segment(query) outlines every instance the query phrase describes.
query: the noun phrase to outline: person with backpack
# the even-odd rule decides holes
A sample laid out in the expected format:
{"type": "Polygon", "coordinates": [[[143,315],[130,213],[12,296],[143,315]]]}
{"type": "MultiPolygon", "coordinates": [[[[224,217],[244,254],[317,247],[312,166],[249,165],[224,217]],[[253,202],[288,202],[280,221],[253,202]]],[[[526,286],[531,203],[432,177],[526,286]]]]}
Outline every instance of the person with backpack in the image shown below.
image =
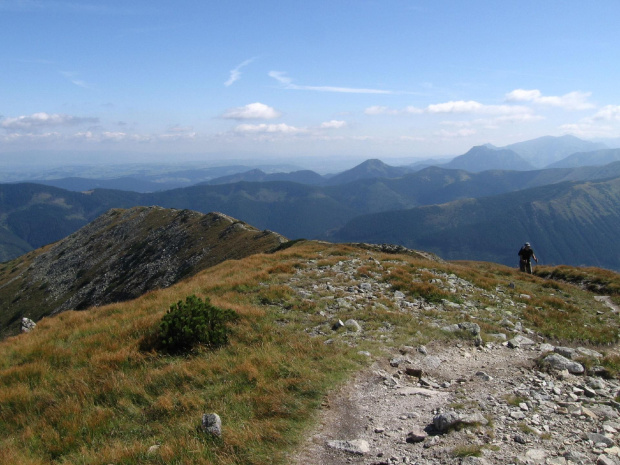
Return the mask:
{"type": "Polygon", "coordinates": [[[532,270],[531,259],[533,258],[537,264],[538,260],[529,242],[526,242],[523,247],[519,250],[518,254],[520,258],[519,267],[521,272],[527,272],[528,274],[532,274],[532,270]]]}

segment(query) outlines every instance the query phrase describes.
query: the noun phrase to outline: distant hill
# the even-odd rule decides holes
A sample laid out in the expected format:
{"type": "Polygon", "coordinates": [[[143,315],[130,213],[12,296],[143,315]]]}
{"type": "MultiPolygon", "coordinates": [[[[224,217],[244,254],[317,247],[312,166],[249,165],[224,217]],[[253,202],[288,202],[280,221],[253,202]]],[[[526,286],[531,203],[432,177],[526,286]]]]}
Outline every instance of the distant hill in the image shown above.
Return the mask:
{"type": "Polygon", "coordinates": [[[583,140],[571,135],[566,135],[560,137],[546,136],[531,140],[508,145],[502,148],[512,150],[517,153],[537,168],[543,168],[564,158],[574,153],[591,151],[608,148],[603,144],[583,140]]]}
{"type": "Polygon", "coordinates": [[[500,149],[487,145],[474,147],[464,154],[441,166],[450,169],[460,169],[472,172],[478,172],[490,170],[512,170],[525,171],[534,169],[534,166],[519,155],[514,151],[506,149],[500,149]]]}
{"type": "Polygon", "coordinates": [[[566,182],[483,198],[462,200],[439,205],[419,207],[407,210],[387,212],[357,217],[333,235],[333,239],[344,242],[386,242],[429,251],[447,259],[463,259],[492,261],[514,266],[517,262],[517,251],[523,242],[530,241],[538,256],[545,264],[591,265],[620,270],[620,242],[617,237],[620,226],[620,177],[611,180],[595,182],[566,182]]]}
{"type": "Polygon", "coordinates": [[[175,188],[180,186],[178,182],[172,182],[168,183],[148,181],[143,179],[129,177],[125,177],[113,179],[95,179],[75,177],[45,180],[38,180],[34,183],[78,192],[87,191],[95,189],[109,189],[129,191],[144,193],[175,188]]]}
{"type": "Polygon", "coordinates": [[[81,193],[37,184],[22,183],[18,184],[0,184],[0,262],[10,260],[29,251],[63,238],[80,228],[111,208],[134,206],[138,204],[139,194],[113,190],[98,190],[88,193],[81,193]]]}
{"type": "Polygon", "coordinates": [[[255,169],[246,172],[220,177],[206,182],[203,184],[216,185],[234,183],[243,181],[250,182],[288,181],[311,185],[317,185],[324,182],[325,178],[314,171],[308,170],[303,170],[286,173],[276,173],[268,174],[259,169],[255,169]]]}
{"type": "Polygon", "coordinates": [[[34,320],[69,309],[80,309],[135,298],[153,289],[167,287],[204,269],[228,259],[239,259],[252,254],[273,250],[286,240],[278,234],[260,230],[220,213],[202,214],[194,211],[165,209],[158,207],[136,207],[128,210],[113,209],[59,242],[37,250],[0,266],[0,336],[16,332],[23,316],[34,320]]]}
{"type": "MultiPolygon", "coordinates": [[[[123,190],[146,193],[185,187],[205,182],[215,178],[246,172],[252,168],[245,165],[231,165],[211,167],[195,166],[191,164],[182,165],[140,164],[131,164],[127,165],[95,166],[71,166],[35,171],[12,172],[8,170],[0,172],[0,182],[29,182],[47,185],[75,191],[82,191],[102,188],[123,190]]],[[[258,168],[266,172],[287,172],[299,169],[295,166],[284,164],[276,165],[260,165],[258,168]]]]}
{"type": "Polygon", "coordinates": [[[396,167],[388,165],[377,159],[369,159],[349,170],[340,173],[333,176],[328,179],[327,184],[331,185],[347,183],[364,179],[377,178],[395,178],[400,177],[412,171],[412,169],[405,167],[396,167]]]}
{"type": "Polygon", "coordinates": [[[433,167],[392,179],[380,178],[365,179],[331,186],[314,186],[282,181],[274,181],[259,183],[242,182],[222,185],[198,185],[186,188],[147,194],[99,189],[86,193],[71,192],[46,186],[31,184],[0,185],[0,261],[6,261],[67,236],[111,208],[125,208],[141,205],[157,205],[168,208],[189,209],[202,212],[219,211],[247,222],[259,228],[277,231],[290,238],[326,239],[329,231],[342,227],[356,216],[392,210],[399,210],[425,205],[449,202],[459,199],[488,196],[571,180],[578,181],[603,179],[620,175],[620,161],[606,166],[526,171],[505,171],[493,170],[477,173],[433,167]]]}
{"type": "Polygon", "coordinates": [[[614,162],[620,161],[620,149],[605,149],[591,152],[582,152],[574,153],[563,159],[550,165],[549,168],[571,168],[583,166],[596,166],[605,165],[614,162]]]}

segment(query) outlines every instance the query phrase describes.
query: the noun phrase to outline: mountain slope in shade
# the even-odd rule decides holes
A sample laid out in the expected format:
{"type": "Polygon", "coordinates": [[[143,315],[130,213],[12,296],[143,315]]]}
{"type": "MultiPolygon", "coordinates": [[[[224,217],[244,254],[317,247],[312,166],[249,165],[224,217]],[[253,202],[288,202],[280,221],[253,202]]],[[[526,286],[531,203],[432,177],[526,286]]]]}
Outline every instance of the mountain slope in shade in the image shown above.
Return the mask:
{"type": "Polygon", "coordinates": [[[278,234],[260,230],[220,213],[202,214],[194,211],[166,209],[158,207],[137,207],[126,210],[111,210],[63,240],[40,249],[0,266],[0,335],[14,333],[23,316],[36,320],[44,316],[70,309],[80,309],[135,298],[153,289],[167,287],[206,268],[213,266],[225,260],[242,258],[252,254],[273,250],[286,240],[278,234]]]}
{"type": "Polygon", "coordinates": [[[575,153],[563,159],[548,166],[548,168],[571,168],[585,166],[597,166],[606,165],[610,163],[620,161],[620,149],[605,149],[591,152],[581,152],[575,153]]]}
{"type": "Polygon", "coordinates": [[[534,169],[534,166],[528,162],[514,151],[506,149],[498,149],[486,145],[474,147],[464,154],[455,158],[448,163],[442,165],[443,168],[454,169],[460,169],[472,172],[480,172],[490,170],[510,170],[525,171],[534,169]]]}
{"type": "Polygon", "coordinates": [[[502,148],[512,150],[517,153],[537,168],[543,168],[564,158],[574,153],[598,150],[608,148],[603,144],[583,140],[571,135],[566,135],[560,137],[546,136],[531,140],[508,145],[502,148]]]}
{"type": "Polygon", "coordinates": [[[517,264],[517,251],[523,242],[530,241],[539,258],[547,264],[590,265],[620,270],[620,242],[617,235],[620,228],[620,177],[605,181],[580,183],[568,182],[483,198],[462,200],[444,204],[362,216],[354,219],[334,235],[333,239],[343,242],[388,242],[432,252],[446,259],[466,259],[492,261],[510,265],[517,264]]]}

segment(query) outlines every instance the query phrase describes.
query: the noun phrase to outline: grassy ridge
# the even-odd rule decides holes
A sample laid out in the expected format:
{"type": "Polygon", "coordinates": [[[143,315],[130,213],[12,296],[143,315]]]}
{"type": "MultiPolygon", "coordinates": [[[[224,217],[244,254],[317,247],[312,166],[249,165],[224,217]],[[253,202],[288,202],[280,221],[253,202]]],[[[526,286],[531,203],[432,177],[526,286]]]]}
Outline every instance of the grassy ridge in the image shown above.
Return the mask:
{"type": "Polygon", "coordinates": [[[2,435],[0,453],[8,463],[33,464],[54,463],[164,463],[168,464],[247,463],[264,464],[283,461],[283,452],[292,444],[327,388],[342,378],[354,358],[346,347],[325,346],[320,339],[311,339],[276,326],[271,315],[250,303],[239,290],[255,288],[260,281],[269,279],[269,262],[277,258],[263,256],[241,262],[234,261],[166,291],[153,292],[138,300],[85,312],[67,312],[40,322],[35,332],[3,342],[0,346],[0,394],[2,435]],[[243,319],[235,326],[231,344],[226,348],[192,357],[172,357],[139,352],[140,339],[157,323],[171,303],[190,293],[210,297],[214,304],[235,310],[243,319]],[[223,418],[225,440],[210,440],[197,430],[202,413],[216,412],[223,418]],[[157,454],[148,456],[148,447],[163,444],[157,454]]]}
{"type": "MultiPolygon", "coordinates": [[[[287,463],[286,453],[295,447],[327,392],[368,362],[360,348],[379,354],[386,345],[416,345],[465,335],[442,333],[440,326],[468,319],[479,323],[484,334],[507,331],[500,322],[507,314],[552,340],[564,343],[600,343],[604,349],[617,341],[618,315],[597,313],[591,293],[567,283],[546,280],[491,263],[444,263],[408,256],[377,253],[342,245],[301,242],[274,254],[264,254],[224,262],[170,288],[149,293],[139,299],[80,312],[68,312],[42,320],[33,332],[0,342],[0,455],[6,463],[35,464],[262,464],[287,463]],[[204,351],[192,357],[166,356],[140,351],[141,342],[173,303],[193,294],[210,298],[213,305],[234,310],[242,319],[232,327],[231,344],[216,351],[204,351]],[[344,292],[316,288],[312,299],[304,298],[295,288],[313,289],[326,280],[341,289],[372,280],[403,292],[407,297],[439,305],[443,298],[458,303],[463,296],[445,291],[434,277],[453,274],[471,283],[476,307],[466,310],[416,310],[415,314],[404,312],[384,296],[346,311],[347,318],[355,318],[364,326],[363,337],[331,330],[331,320],[323,316],[344,292]],[[223,418],[223,438],[210,439],[198,430],[202,413],[216,412],[223,418]],[[351,265],[353,277],[347,279],[340,267],[351,265]],[[502,300],[491,297],[501,289],[502,300]],[[160,445],[156,452],[148,453],[152,445],[160,445]],[[319,328],[312,338],[308,328],[319,328]],[[526,292],[532,299],[520,297],[526,292]]],[[[609,280],[619,283],[619,275],[609,275],[609,280]]]]}

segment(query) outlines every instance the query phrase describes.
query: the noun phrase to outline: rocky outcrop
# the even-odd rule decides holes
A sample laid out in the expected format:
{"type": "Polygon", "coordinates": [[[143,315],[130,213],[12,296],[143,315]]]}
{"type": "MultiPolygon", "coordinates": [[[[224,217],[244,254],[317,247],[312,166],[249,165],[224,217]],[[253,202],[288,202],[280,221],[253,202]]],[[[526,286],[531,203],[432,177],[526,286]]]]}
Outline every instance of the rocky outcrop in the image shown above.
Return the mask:
{"type": "Polygon", "coordinates": [[[203,214],[195,211],[167,209],[159,207],[137,207],[126,210],[118,209],[111,210],[86,226],[55,244],[31,253],[15,262],[15,271],[7,282],[0,282],[0,328],[5,335],[7,331],[2,322],[16,322],[26,311],[33,320],[70,309],[81,309],[135,298],[153,289],[164,288],[228,259],[240,259],[252,254],[272,251],[287,240],[280,235],[269,231],[261,231],[247,224],[220,213],[203,214]]]}

